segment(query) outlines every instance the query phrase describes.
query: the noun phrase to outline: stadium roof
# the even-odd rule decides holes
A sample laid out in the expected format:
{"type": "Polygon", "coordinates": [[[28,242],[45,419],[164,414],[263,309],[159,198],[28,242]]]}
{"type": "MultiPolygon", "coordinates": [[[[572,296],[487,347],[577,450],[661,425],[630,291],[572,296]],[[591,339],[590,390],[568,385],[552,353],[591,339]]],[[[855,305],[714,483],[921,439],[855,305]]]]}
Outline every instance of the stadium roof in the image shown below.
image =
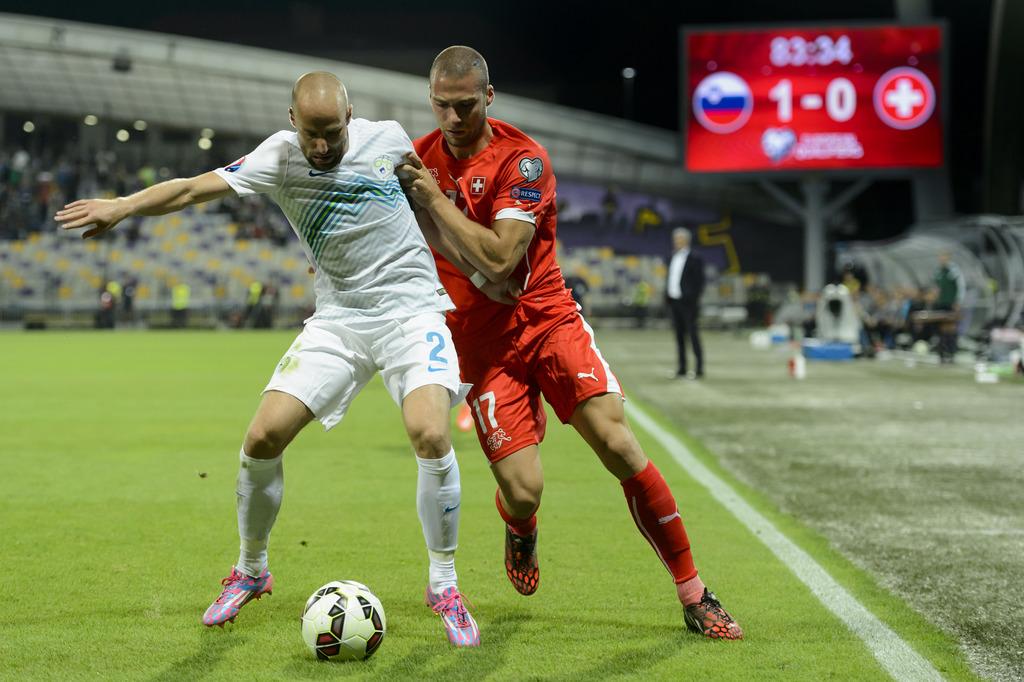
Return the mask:
{"type": "MultiPolygon", "coordinates": [[[[94,114],[128,121],[137,119],[179,128],[210,128],[261,137],[286,126],[285,109],[295,77],[307,71],[321,69],[336,73],[346,82],[357,115],[371,119],[396,119],[415,137],[436,127],[426,100],[426,78],[354,64],[282,52],[164,34],[0,13],[0,109],[72,115],[94,114]]],[[[547,147],[561,175],[607,184],[621,184],[683,196],[699,191],[703,201],[714,200],[722,186],[686,176],[681,169],[678,138],[675,132],[498,92],[490,114],[519,125],[547,147]]],[[[760,198],[749,197],[760,211],[777,212],[760,198]]],[[[731,206],[743,202],[743,197],[730,196],[731,206]]]]}

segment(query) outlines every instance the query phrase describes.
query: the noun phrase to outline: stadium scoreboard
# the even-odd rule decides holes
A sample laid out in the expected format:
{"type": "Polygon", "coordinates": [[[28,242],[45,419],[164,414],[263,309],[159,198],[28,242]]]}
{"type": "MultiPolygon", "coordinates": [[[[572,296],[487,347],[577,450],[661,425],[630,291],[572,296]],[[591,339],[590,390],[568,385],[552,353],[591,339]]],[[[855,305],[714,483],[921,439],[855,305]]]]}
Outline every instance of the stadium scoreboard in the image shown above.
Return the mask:
{"type": "Polygon", "coordinates": [[[939,25],[829,26],[818,27],[770,28],[683,29],[682,43],[684,167],[695,173],[763,173],[824,170],[934,168],[943,165],[943,27],[939,25]]]}

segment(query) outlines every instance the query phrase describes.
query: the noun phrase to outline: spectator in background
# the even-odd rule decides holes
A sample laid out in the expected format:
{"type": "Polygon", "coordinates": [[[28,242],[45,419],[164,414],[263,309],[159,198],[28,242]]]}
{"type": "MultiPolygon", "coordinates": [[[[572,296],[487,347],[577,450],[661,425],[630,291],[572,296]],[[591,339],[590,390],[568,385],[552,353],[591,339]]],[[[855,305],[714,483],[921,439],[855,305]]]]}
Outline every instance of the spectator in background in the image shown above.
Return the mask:
{"type": "Polygon", "coordinates": [[[612,186],[608,186],[601,202],[602,210],[602,224],[609,227],[618,225],[618,220],[619,204],[615,188],[612,186]]]}
{"type": "Polygon", "coordinates": [[[152,166],[147,164],[138,169],[136,176],[141,188],[147,188],[157,183],[157,170],[152,166]]]}
{"type": "Polygon", "coordinates": [[[704,378],[704,356],[698,328],[700,301],[705,285],[704,262],[700,257],[691,251],[691,233],[687,228],[679,227],[672,232],[674,252],[669,263],[666,287],[666,296],[674,327],[678,354],[677,378],[689,378],[686,348],[687,336],[691,341],[696,362],[695,378],[704,378]]]}
{"type": "Polygon", "coordinates": [[[589,291],[589,286],[582,274],[581,269],[578,265],[573,268],[571,274],[564,276],[565,285],[574,300],[580,308],[581,313],[587,318],[590,313],[586,300],[586,297],[589,291]]]}
{"type": "Polygon", "coordinates": [[[113,329],[115,325],[116,300],[113,294],[109,290],[108,284],[104,284],[100,289],[99,296],[99,305],[95,319],[95,327],[98,329],[113,329]]]}
{"type": "Polygon", "coordinates": [[[885,297],[880,297],[880,292],[874,287],[867,287],[860,290],[859,294],[852,296],[856,310],[861,322],[861,336],[860,340],[863,356],[873,357],[876,350],[881,348],[882,323],[881,312],[885,297]]]}
{"type": "Polygon", "coordinates": [[[641,329],[646,327],[649,305],[653,287],[645,280],[641,278],[634,286],[630,302],[630,306],[632,310],[635,322],[635,327],[641,329]]]}
{"type": "Polygon", "coordinates": [[[247,295],[246,308],[244,322],[244,326],[255,328],[259,327],[259,320],[262,314],[264,290],[264,286],[262,282],[258,280],[253,280],[249,285],[247,295]]]}
{"type": "Polygon", "coordinates": [[[141,231],[142,217],[138,216],[133,216],[128,222],[124,230],[126,245],[129,249],[133,249],[141,236],[141,231]]]}
{"type": "Polygon", "coordinates": [[[653,205],[651,206],[644,206],[638,209],[634,220],[633,229],[636,233],[642,234],[653,228],[657,228],[661,226],[664,221],[661,215],[653,205]]]}
{"type": "Polygon", "coordinates": [[[124,320],[130,323],[135,321],[134,310],[134,301],[138,284],[138,279],[133,276],[128,278],[123,288],[122,295],[122,307],[124,320]]]}
{"type": "Polygon", "coordinates": [[[864,320],[865,328],[868,332],[870,342],[875,350],[892,348],[892,341],[894,333],[893,316],[893,309],[889,295],[880,288],[872,285],[867,287],[867,314],[864,320]]]}
{"type": "Polygon", "coordinates": [[[882,292],[880,319],[880,327],[881,339],[884,347],[890,350],[896,347],[900,335],[904,333],[904,321],[906,317],[904,307],[909,305],[904,299],[904,292],[903,288],[898,288],[889,293],[882,292]]]}
{"type": "Polygon", "coordinates": [[[848,262],[843,266],[840,281],[848,290],[853,297],[857,297],[861,290],[867,286],[868,282],[867,270],[860,264],[853,262],[848,262]]]}
{"type": "MultiPolygon", "coordinates": [[[[808,314],[805,310],[805,304],[798,289],[794,286],[787,290],[784,301],[775,312],[773,319],[775,323],[788,325],[791,339],[798,340],[810,335],[806,331],[806,322],[808,314]]],[[[810,310],[809,314],[813,319],[816,307],[810,310]]]]}
{"type": "Polygon", "coordinates": [[[819,292],[807,289],[801,292],[800,297],[802,312],[802,322],[801,324],[804,337],[815,337],[817,320],[816,322],[817,301],[819,296],[819,292]]]}
{"type": "Polygon", "coordinates": [[[117,310],[119,306],[123,292],[123,288],[120,282],[114,278],[107,281],[106,290],[112,297],[112,314],[116,320],[117,315],[117,310]]]}
{"type": "Polygon", "coordinates": [[[936,291],[933,307],[936,311],[948,312],[950,314],[938,322],[939,342],[938,349],[941,363],[952,363],[957,350],[958,340],[957,328],[960,314],[960,308],[965,294],[965,284],[963,274],[955,263],[951,263],[951,257],[949,251],[942,251],[938,259],[939,265],[933,279],[936,291]]]}
{"type": "Polygon", "coordinates": [[[927,293],[919,289],[908,287],[905,294],[904,308],[906,315],[903,326],[910,336],[908,346],[912,343],[930,338],[929,330],[925,324],[915,320],[915,314],[929,308],[930,304],[927,293]]]}
{"type": "Polygon", "coordinates": [[[172,306],[171,315],[173,328],[184,328],[187,326],[191,292],[189,285],[184,282],[177,282],[172,288],[172,306]]]}
{"type": "Polygon", "coordinates": [[[756,327],[765,327],[772,323],[772,312],[770,280],[766,274],[750,274],[744,275],[744,282],[746,286],[746,298],[747,324],[756,327]]]}

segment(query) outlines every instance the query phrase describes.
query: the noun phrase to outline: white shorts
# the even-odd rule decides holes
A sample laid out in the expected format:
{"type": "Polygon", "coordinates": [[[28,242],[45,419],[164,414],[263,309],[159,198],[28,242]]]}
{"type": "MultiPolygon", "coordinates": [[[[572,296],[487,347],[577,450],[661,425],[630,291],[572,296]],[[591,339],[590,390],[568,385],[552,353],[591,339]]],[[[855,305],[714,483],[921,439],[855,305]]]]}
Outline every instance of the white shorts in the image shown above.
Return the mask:
{"type": "Polygon", "coordinates": [[[405,397],[414,390],[425,385],[439,385],[449,390],[453,406],[463,400],[470,387],[461,383],[457,355],[442,312],[428,312],[404,319],[353,323],[316,319],[310,320],[280,361],[264,391],[279,391],[292,395],[306,405],[327,430],[340,423],[354,398],[379,370],[392,400],[400,406],[405,397]]]}

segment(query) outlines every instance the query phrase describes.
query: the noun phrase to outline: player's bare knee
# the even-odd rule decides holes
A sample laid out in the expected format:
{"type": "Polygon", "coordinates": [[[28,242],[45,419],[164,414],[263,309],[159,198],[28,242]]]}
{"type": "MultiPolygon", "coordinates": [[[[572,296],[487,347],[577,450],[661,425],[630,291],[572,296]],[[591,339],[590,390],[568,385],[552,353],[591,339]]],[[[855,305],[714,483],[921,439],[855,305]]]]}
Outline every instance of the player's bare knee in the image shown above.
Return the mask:
{"type": "Polygon", "coordinates": [[[626,472],[635,473],[641,471],[648,461],[633,433],[623,423],[610,429],[602,435],[601,459],[613,473],[626,472]]]}
{"type": "Polygon", "coordinates": [[[530,471],[521,473],[522,475],[515,476],[504,482],[502,486],[507,502],[514,507],[513,511],[519,510],[525,512],[523,516],[529,513],[539,506],[544,486],[543,476],[530,471]]]}
{"type": "Polygon", "coordinates": [[[511,514],[518,518],[528,517],[539,507],[543,488],[543,482],[534,482],[518,482],[508,486],[505,495],[511,514]]]}
{"type": "Polygon", "coordinates": [[[432,424],[424,424],[409,428],[409,433],[411,442],[417,456],[422,458],[433,459],[444,457],[452,448],[449,431],[444,425],[432,424]]]}
{"type": "Polygon", "coordinates": [[[614,457],[624,460],[629,460],[634,458],[641,453],[639,445],[634,436],[627,431],[622,430],[611,435],[605,440],[605,450],[614,457]]]}
{"type": "Polygon", "coordinates": [[[244,444],[244,451],[250,457],[258,459],[271,459],[280,455],[284,450],[287,444],[287,439],[283,433],[260,424],[253,424],[247,432],[244,444]]]}

